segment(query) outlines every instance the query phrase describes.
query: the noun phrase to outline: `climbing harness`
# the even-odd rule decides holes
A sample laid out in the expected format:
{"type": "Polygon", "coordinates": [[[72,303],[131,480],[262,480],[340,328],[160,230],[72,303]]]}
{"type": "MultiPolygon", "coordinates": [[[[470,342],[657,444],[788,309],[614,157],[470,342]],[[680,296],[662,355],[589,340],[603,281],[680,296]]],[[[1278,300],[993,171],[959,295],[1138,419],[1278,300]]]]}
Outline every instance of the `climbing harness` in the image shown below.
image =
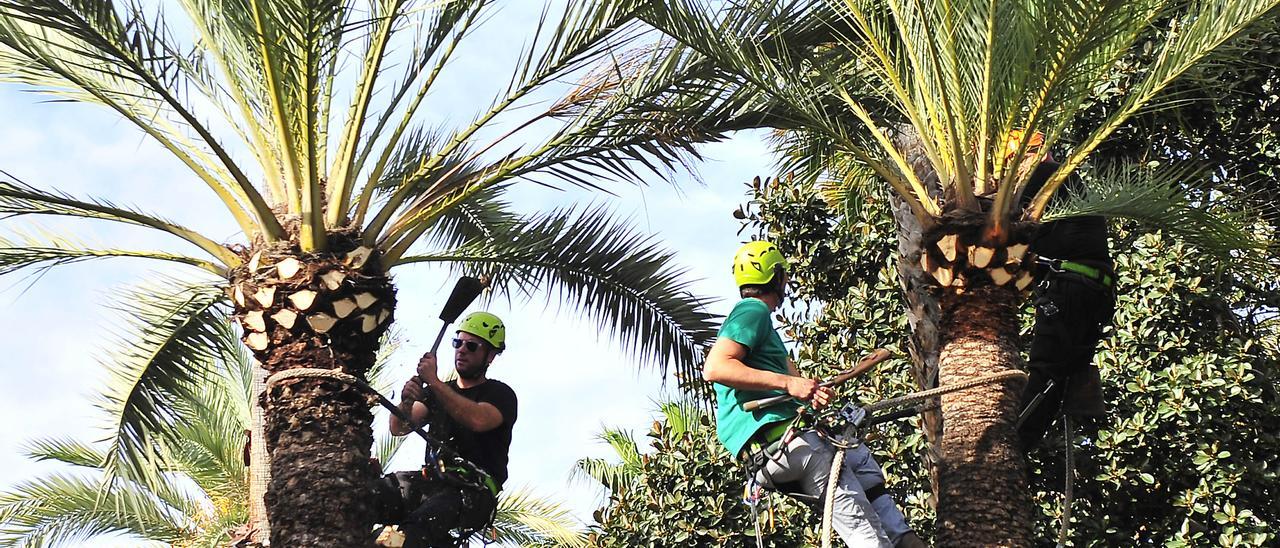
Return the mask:
{"type": "MultiPolygon", "coordinates": [[[[460,456],[452,449],[430,435],[421,426],[413,426],[413,420],[388,399],[360,378],[336,369],[298,368],[275,372],[266,381],[267,391],[286,379],[315,378],[338,381],[354,386],[362,391],[375,396],[380,404],[394,415],[412,427],[412,431],[426,441],[426,459],[422,471],[424,478],[442,482],[460,488],[489,492],[495,499],[499,491],[497,484],[488,473],[460,456]]],[[[478,527],[456,529],[456,546],[463,546],[468,538],[492,524],[496,514],[496,504],[484,524],[478,527]]]]}
{"type": "Polygon", "coordinates": [[[1068,273],[1076,274],[1096,283],[1108,289],[1112,288],[1114,284],[1114,276],[1109,272],[1103,269],[1078,262],[1037,256],[1036,261],[1037,265],[1045,268],[1050,272],[1055,274],[1068,273]]]}
{"type": "MultiPolygon", "coordinates": [[[[1016,370],[1007,370],[968,381],[916,392],[862,406],[850,402],[841,407],[832,418],[816,424],[814,430],[836,449],[823,503],[822,542],[824,548],[830,548],[832,530],[831,517],[833,512],[835,488],[838,484],[846,450],[861,444],[859,430],[869,426],[908,417],[935,407],[926,402],[942,395],[1016,378],[1027,379],[1027,373],[1016,370]],[[833,429],[824,423],[831,423],[833,418],[843,423],[843,431],[838,435],[833,435],[833,429]],[[902,410],[881,414],[876,413],[905,406],[912,406],[902,410]]],[[[755,484],[755,472],[760,470],[767,475],[767,462],[777,460],[797,431],[793,420],[790,426],[779,440],[749,454],[746,467],[748,491],[755,484]]],[[[757,546],[763,546],[763,540],[756,506],[760,499],[751,500],[744,496],[744,500],[751,506],[756,526],[757,546]]],[[[769,404],[786,400],[771,396],[769,404]]],[[[857,375],[842,376],[841,382],[857,375]]],[[[768,405],[756,405],[757,409],[768,405]]]]}
{"type": "Polygon", "coordinates": [[[759,505],[764,496],[763,487],[757,482],[753,478],[749,478],[744,490],[743,501],[748,505],[751,510],[757,544],[757,548],[763,548],[763,534],[761,528],[759,514],[759,505]]]}

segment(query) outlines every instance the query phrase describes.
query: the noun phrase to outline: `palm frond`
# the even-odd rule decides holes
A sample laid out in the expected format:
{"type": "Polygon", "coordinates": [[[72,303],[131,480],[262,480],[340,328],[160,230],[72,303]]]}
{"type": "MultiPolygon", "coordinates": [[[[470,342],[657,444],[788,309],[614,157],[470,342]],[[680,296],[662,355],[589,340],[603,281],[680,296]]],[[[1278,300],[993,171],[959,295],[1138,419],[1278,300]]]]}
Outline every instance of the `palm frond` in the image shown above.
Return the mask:
{"type": "MultiPolygon", "coordinates": [[[[597,190],[612,181],[642,184],[652,175],[669,179],[673,170],[690,167],[688,162],[697,157],[696,144],[718,140],[731,131],[752,127],[769,118],[755,93],[723,92],[698,80],[714,69],[685,46],[664,42],[597,66],[580,81],[579,87],[537,116],[565,120],[565,125],[539,145],[525,151],[513,152],[489,164],[475,165],[475,154],[435,178],[424,190],[413,189],[414,203],[403,211],[381,240],[393,262],[430,229],[434,220],[477,193],[525,179],[550,185],[563,182],[597,190]]],[[[479,152],[497,144],[501,138],[479,152]]]]}
{"type": "Polygon", "coordinates": [[[33,441],[29,443],[23,452],[29,458],[39,461],[50,460],[86,468],[99,468],[106,460],[106,454],[100,450],[84,443],[64,438],[47,438],[33,441]]]}
{"type": "Polygon", "coordinates": [[[1218,256],[1228,264],[1235,264],[1261,272],[1266,272],[1267,236],[1254,224],[1258,217],[1247,212],[1220,205],[1212,192],[1204,192],[1196,190],[1210,174],[1195,166],[1173,165],[1161,167],[1104,166],[1091,173],[1083,192],[1067,192],[1051,205],[1044,218],[1045,222],[1073,217],[1089,215],[1130,219],[1138,221],[1149,228],[1167,232],[1206,252],[1218,256]],[[1192,202],[1189,195],[1201,195],[1201,202],[1192,202]]]}
{"type": "Polygon", "coordinates": [[[494,525],[499,542],[512,543],[523,546],[532,545],[548,545],[574,547],[586,547],[586,535],[568,509],[556,502],[537,496],[523,487],[513,492],[500,495],[494,525]]]}
{"type": "Polygon", "coordinates": [[[628,431],[612,428],[606,428],[597,437],[608,444],[620,462],[612,462],[606,459],[586,458],[578,460],[571,472],[571,480],[584,481],[602,486],[609,492],[618,493],[631,488],[642,471],[642,456],[633,434],[628,431]]]}
{"type": "Polygon", "coordinates": [[[322,131],[318,122],[331,95],[320,96],[324,75],[338,59],[340,38],[347,25],[349,3],[339,0],[249,0],[248,5],[256,31],[258,64],[262,67],[270,112],[277,130],[289,210],[302,216],[299,238],[303,251],[322,250],[326,247],[321,177],[325,171],[320,163],[326,143],[319,138],[322,131]]]}
{"type": "Polygon", "coordinates": [[[708,413],[697,401],[686,398],[661,402],[658,407],[664,418],[665,428],[677,433],[688,433],[706,429],[710,425],[708,413]]]}
{"type": "MultiPolygon", "coordinates": [[[[888,101],[892,96],[867,68],[881,62],[859,42],[844,38],[850,31],[830,22],[842,20],[842,14],[827,4],[816,5],[777,1],[754,3],[749,6],[728,4],[713,8],[695,0],[652,3],[644,19],[670,35],[675,36],[712,61],[734,79],[764,95],[778,117],[788,121],[787,127],[801,127],[830,139],[886,180],[907,202],[917,217],[926,224],[939,210],[892,144],[882,121],[894,122],[905,109],[888,101]],[[851,58],[842,52],[858,53],[851,58]]],[[[846,1],[845,9],[855,5],[846,1]]]]}
{"type": "Polygon", "coordinates": [[[606,497],[610,494],[622,493],[631,488],[637,479],[638,471],[624,464],[598,458],[583,458],[576,462],[569,478],[573,481],[590,484],[605,489],[602,493],[606,497]]]}
{"type": "Polygon", "coordinates": [[[0,3],[0,81],[23,84],[64,99],[105,105],[127,119],[180,159],[218,195],[247,235],[260,233],[272,240],[284,234],[266,202],[224,148],[179,96],[187,75],[183,63],[172,54],[180,49],[169,41],[163,30],[153,27],[135,2],[120,7],[110,0],[95,2],[76,2],[64,0],[6,0],[0,3]]]}
{"type": "Polygon", "coordinates": [[[208,496],[216,498],[221,497],[242,500],[248,496],[246,464],[243,459],[243,448],[247,441],[246,432],[249,426],[247,410],[237,408],[234,382],[223,370],[221,366],[218,371],[196,388],[198,394],[195,400],[180,399],[174,402],[175,413],[179,418],[173,426],[173,436],[177,441],[173,443],[170,456],[171,466],[189,478],[208,496]]]}
{"type": "Polygon", "coordinates": [[[1030,208],[1031,218],[1039,218],[1057,188],[1075,168],[1082,164],[1090,153],[1130,118],[1153,103],[1171,84],[1264,16],[1280,6],[1280,0],[1203,0],[1192,3],[1180,26],[1172,32],[1152,65],[1148,67],[1144,78],[1127,94],[1123,103],[1063,161],[1064,169],[1054,175],[1033,200],[1030,208]]]}
{"type": "Polygon", "coordinates": [[[179,439],[175,429],[181,418],[180,402],[197,400],[196,388],[211,377],[211,365],[221,356],[232,355],[238,342],[226,313],[221,306],[227,297],[219,288],[199,283],[194,284],[173,279],[163,279],[154,285],[141,287],[122,295],[118,309],[124,317],[124,324],[117,334],[118,340],[110,357],[101,364],[110,375],[98,406],[111,417],[108,457],[104,467],[109,475],[118,475],[153,488],[164,483],[156,474],[158,463],[171,456],[179,439]]]}
{"type": "MultiPolygon", "coordinates": [[[[444,160],[455,157],[459,147],[467,146],[474,135],[501,114],[528,97],[546,84],[588,66],[607,56],[616,48],[622,47],[641,35],[641,29],[633,17],[642,0],[570,0],[565,6],[561,18],[550,24],[545,16],[539,23],[534,37],[515,70],[506,94],[465,128],[457,132],[431,156],[420,161],[417,168],[404,178],[386,203],[367,225],[366,242],[372,244],[380,237],[394,214],[410,195],[412,183],[439,169],[444,160]]],[[[551,114],[545,112],[518,125],[516,132],[551,114]]],[[[512,131],[477,152],[483,154],[516,131],[512,131]]],[[[446,195],[457,194],[451,190],[446,195]]]]}
{"type": "Polygon", "coordinates": [[[104,533],[125,533],[148,539],[173,543],[183,540],[193,533],[191,521],[181,512],[154,498],[147,492],[127,483],[115,483],[106,488],[96,480],[76,475],[54,474],[23,482],[0,495],[0,542],[7,546],[42,546],[60,544],[73,544],[104,533]]]}
{"type": "Polygon", "coordinates": [[[192,230],[157,216],[141,212],[133,208],[120,206],[109,201],[100,199],[80,200],[56,191],[44,191],[18,181],[7,173],[0,171],[8,180],[0,180],[0,214],[9,217],[25,215],[53,215],[113,221],[158,229],[188,241],[216,258],[227,268],[238,266],[241,261],[238,256],[226,248],[192,230]]]}
{"type": "Polygon", "coordinates": [[[152,251],[141,251],[117,249],[101,249],[91,248],[66,238],[47,233],[39,237],[29,235],[17,234],[23,240],[11,240],[0,236],[0,276],[28,268],[35,267],[42,271],[57,266],[98,258],[121,257],[143,258],[173,262],[195,266],[216,275],[223,275],[226,271],[225,267],[203,259],[174,254],[152,251]]]}
{"type": "Polygon", "coordinates": [[[468,272],[487,275],[496,291],[507,296],[527,296],[537,289],[549,291],[561,306],[593,318],[601,331],[611,333],[625,348],[632,349],[640,363],[658,365],[665,374],[667,366],[674,363],[679,373],[693,379],[706,348],[715,337],[714,316],[704,311],[705,301],[691,294],[683,270],[673,266],[673,254],[659,248],[653,240],[624,225],[614,223],[608,210],[597,208],[582,212],[563,210],[529,218],[498,238],[478,241],[448,252],[403,258],[397,263],[443,262],[456,264],[468,272]]]}
{"type": "Polygon", "coordinates": [[[446,2],[429,6],[428,13],[418,24],[424,38],[413,47],[413,61],[408,63],[400,82],[390,94],[388,103],[365,139],[351,172],[361,174],[371,154],[378,153],[360,196],[354,203],[355,211],[352,221],[356,226],[362,225],[371,204],[374,190],[385,178],[385,172],[394,153],[402,150],[402,140],[420,106],[459,44],[492,2],[488,0],[471,0],[446,2]],[[400,121],[389,134],[383,132],[395,114],[400,114],[400,121]],[[415,85],[418,89],[403,109],[398,108],[415,85]]]}
{"type": "MultiPolygon", "coordinates": [[[[432,5],[414,7],[405,0],[381,0],[373,4],[373,32],[369,35],[364,48],[364,60],[331,172],[330,202],[327,222],[335,226],[346,216],[356,178],[372,149],[372,141],[360,148],[364,127],[370,116],[369,111],[392,34],[406,27],[419,29],[420,39],[414,43],[405,74],[392,93],[388,103],[369,134],[370,141],[383,137],[382,130],[409,90],[433,63],[435,67],[420,84],[419,92],[404,112],[401,124],[388,138],[385,145],[387,151],[395,149],[402,132],[416,112],[421,100],[430,89],[444,62],[451,56],[453,48],[489,2],[481,0],[439,2],[432,5]],[[451,46],[441,49],[452,38],[451,46]]],[[[373,174],[372,181],[382,180],[381,161],[373,174]]]]}

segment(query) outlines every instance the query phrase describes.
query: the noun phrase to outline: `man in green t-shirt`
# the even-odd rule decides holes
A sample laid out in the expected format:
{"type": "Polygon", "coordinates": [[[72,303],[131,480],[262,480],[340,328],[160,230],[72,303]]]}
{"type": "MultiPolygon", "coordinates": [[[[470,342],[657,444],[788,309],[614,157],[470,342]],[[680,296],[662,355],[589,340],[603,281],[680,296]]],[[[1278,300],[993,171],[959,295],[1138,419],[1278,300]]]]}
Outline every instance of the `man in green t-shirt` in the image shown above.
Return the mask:
{"type": "MultiPolygon", "coordinates": [[[[773,326],[771,315],[781,304],[785,296],[788,264],[776,246],[766,241],[752,241],[740,248],[734,260],[734,277],[743,298],[725,320],[705,362],[704,378],[713,383],[717,399],[717,436],[727,450],[741,460],[759,484],[777,491],[780,484],[793,484],[807,495],[823,498],[836,448],[811,429],[789,439],[782,439],[803,401],[818,410],[830,403],[833,393],[814,379],[801,376],[773,326]],[[745,402],[788,393],[794,401],[750,412],[743,410],[745,402]]],[[[834,497],[833,528],[848,546],[901,547],[923,546],[885,489],[883,472],[862,443],[848,450],[834,497]]]]}

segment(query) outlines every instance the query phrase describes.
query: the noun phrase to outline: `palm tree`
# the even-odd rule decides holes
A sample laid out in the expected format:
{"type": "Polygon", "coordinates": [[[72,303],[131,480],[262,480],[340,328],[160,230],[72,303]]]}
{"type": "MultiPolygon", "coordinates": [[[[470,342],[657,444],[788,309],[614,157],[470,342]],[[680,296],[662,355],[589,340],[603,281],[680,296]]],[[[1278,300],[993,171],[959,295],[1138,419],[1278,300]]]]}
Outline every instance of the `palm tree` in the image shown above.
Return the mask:
{"type": "MultiPolygon", "coordinates": [[[[636,486],[636,482],[644,471],[645,458],[632,432],[614,427],[606,427],[597,437],[611,448],[618,460],[599,458],[584,458],[577,461],[570,477],[576,480],[588,482],[604,489],[606,497],[610,495],[618,496],[636,486]]],[[[696,401],[688,399],[663,401],[658,406],[662,416],[655,421],[655,426],[660,424],[664,430],[677,436],[706,426],[710,418],[696,401]]],[[[601,511],[608,512],[612,505],[606,505],[601,511]]]]}
{"type": "MultiPolygon", "coordinates": [[[[1231,42],[1279,4],[1276,0],[1095,0],[972,0],[928,2],[894,0],[764,1],[728,6],[688,0],[652,3],[645,19],[701,53],[721,71],[708,77],[729,89],[751,88],[773,107],[775,126],[791,130],[781,139],[792,160],[785,166],[804,176],[834,179],[828,190],[836,197],[883,184],[893,191],[900,234],[899,271],[912,324],[916,379],[924,386],[953,384],[1022,365],[1017,342],[1019,305],[1032,279],[1027,246],[1038,223],[1080,214],[1133,218],[1175,233],[1246,267],[1265,269],[1258,252],[1266,238],[1244,217],[1224,211],[1212,193],[1197,192],[1197,181],[1212,177],[1187,166],[1089,166],[1090,154],[1128,120],[1147,109],[1171,107],[1178,99],[1161,93],[1195,67],[1227,51],[1231,42]],[[1156,24],[1174,27],[1166,40],[1146,44],[1155,50],[1116,108],[1097,127],[1071,128],[1083,137],[1072,144],[1058,141],[1090,101],[1096,85],[1107,80],[1156,24]],[[1034,154],[1036,164],[1055,146],[1066,152],[1060,168],[1036,194],[1024,196],[1032,171],[1020,168],[1027,140],[1010,152],[1006,147],[1014,130],[1044,133],[1047,144],[1034,154]],[[1075,196],[1059,192],[1067,178],[1079,170],[1089,176],[1089,191],[1075,196]]],[[[948,546],[1028,546],[1031,542],[1031,512],[1023,459],[1012,443],[1022,381],[1013,380],[942,397],[942,423],[932,422],[927,432],[935,437],[939,543],[948,546]]]]}
{"type": "Polygon", "coordinates": [[[60,232],[0,242],[0,274],[103,257],[138,257],[184,264],[207,275],[166,281],[168,297],[137,307],[148,323],[129,359],[139,367],[134,389],[120,405],[120,433],[106,457],[142,468],[175,441],[156,433],[167,417],[154,415],[182,379],[195,375],[212,334],[234,319],[265,376],[260,421],[255,419],[254,500],[255,523],[274,515],[273,544],[285,546],[359,546],[373,516],[369,503],[350,487],[371,479],[365,463],[372,442],[368,396],[354,385],[370,368],[381,337],[393,320],[397,294],[388,273],[399,265],[428,262],[488,276],[496,293],[520,296],[550,288],[626,344],[643,361],[692,373],[713,325],[665,253],[647,238],[615,222],[605,208],[560,210],[530,217],[514,214],[501,193],[516,181],[567,182],[591,192],[680,168],[693,156],[693,144],[745,125],[719,97],[684,91],[690,75],[700,69],[682,49],[646,41],[646,30],[633,18],[640,1],[570,0],[560,13],[543,16],[494,104],[463,128],[436,131],[423,124],[429,94],[444,75],[468,75],[450,60],[456,48],[496,8],[490,0],[416,1],[181,0],[194,40],[184,45],[159,11],[131,1],[0,0],[0,79],[66,100],[100,105],[119,115],[180,160],[198,182],[212,190],[243,233],[236,242],[222,243],[166,217],[99,197],[74,197],[6,175],[0,182],[0,212],[7,217],[51,215],[148,227],[195,246],[189,253],[90,247],[60,232]],[[551,102],[559,82],[576,78],[579,83],[551,102]],[[270,464],[265,509],[255,484],[266,475],[270,464]],[[335,105],[335,90],[349,90],[350,104],[335,105]],[[624,45],[636,47],[629,55],[612,55],[624,45]]]}
{"type": "MultiPolygon", "coordinates": [[[[110,458],[104,448],[116,445],[120,430],[107,428],[107,442],[92,444],[57,438],[32,441],[26,452],[29,458],[75,466],[76,473],[57,472],[31,479],[0,494],[0,546],[40,546],[81,541],[105,534],[126,534],[137,539],[179,547],[227,546],[247,529],[249,514],[249,475],[243,455],[251,413],[253,366],[229,329],[218,332],[221,354],[207,356],[210,362],[181,398],[167,403],[164,410],[174,420],[161,426],[179,440],[165,468],[140,477],[110,458]]],[[[521,489],[501,495],[491,540],[503,545],[535,545],[584,546],[584,535],[565,507],[521,489]]],[[[135,387],[129,381],[140,372],[125,361],[110,366],[113,380],[99,397],[104,402],[122,402],[135,387]]],[[[382,463],[392,461],[404,438],[386,437],[378,441],[375,453],[382,463]]],[[[124,304],[131,306],[164,298],[152,291],[133,292],[124,304]]],[[[373,385],[383,389],[388,384],[381,358],[369,373],[373,385]]],[[[107,424],[120,421],[108,404],[99,408],[107,424]]],[[[384,345],[384,358],[395,344],[384,345]]]]}

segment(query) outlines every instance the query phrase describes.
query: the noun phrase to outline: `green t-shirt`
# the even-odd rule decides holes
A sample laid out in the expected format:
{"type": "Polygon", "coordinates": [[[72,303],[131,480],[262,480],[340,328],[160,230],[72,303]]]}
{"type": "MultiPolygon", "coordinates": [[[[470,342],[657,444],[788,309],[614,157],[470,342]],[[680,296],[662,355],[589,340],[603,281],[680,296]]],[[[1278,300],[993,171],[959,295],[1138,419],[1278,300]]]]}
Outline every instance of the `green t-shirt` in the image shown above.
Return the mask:
{"type": "MultiPolygon", "coordinates": [[[[767,305],[759,299],[745,298],[737,304],[721,326],[717,337],[732,340],[748,348],[744,363],[751,367],[788,375],[788,353],[773,325],[767,305]]],[[[794,417],[800,404],[794,401],[780,404],[752,412],[743,411],[742,407],[746,402],[786,393],[779,390],[766,391],[740,390],[715,382],[714,387],[717,398],[717,436],[730,453],[736,456],[755,432],[762,426],[794,417]]]]}

